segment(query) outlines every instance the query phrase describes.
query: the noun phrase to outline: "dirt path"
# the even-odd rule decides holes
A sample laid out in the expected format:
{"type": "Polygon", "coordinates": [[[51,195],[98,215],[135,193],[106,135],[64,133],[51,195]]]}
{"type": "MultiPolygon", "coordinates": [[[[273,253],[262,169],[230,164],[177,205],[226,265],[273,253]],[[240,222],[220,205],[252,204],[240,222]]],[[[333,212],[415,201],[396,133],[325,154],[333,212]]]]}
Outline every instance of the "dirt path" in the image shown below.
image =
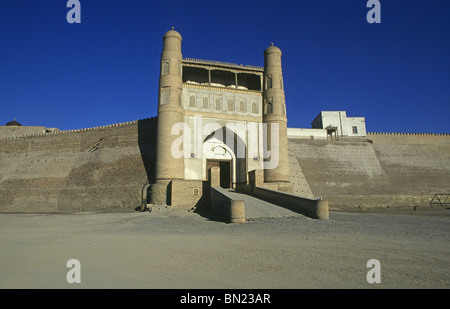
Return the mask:
{"type": "Polygon", "coordinates": [[[244,224],[227,224],[213,221],[190,212],[156,210],[150,213],[82,214],[0,214],[0,288],[208,288],[415,288],[450,288],[450,248],[449,244],[450,218],[448,209],[426,209],[413,214],[409,212],[395,214],[375,213],[346,213],[332,212],[328,221],[308,219],[302,216],[258,218],[244,224]],[[81,266],[81,284],[69,284],[66,279],[68,259],[79,259],[81,266]],[[365,278],[370,269],[365,266],[369,259],[379,259],[381,267],[381,283],[369,284],[365,278]]]}

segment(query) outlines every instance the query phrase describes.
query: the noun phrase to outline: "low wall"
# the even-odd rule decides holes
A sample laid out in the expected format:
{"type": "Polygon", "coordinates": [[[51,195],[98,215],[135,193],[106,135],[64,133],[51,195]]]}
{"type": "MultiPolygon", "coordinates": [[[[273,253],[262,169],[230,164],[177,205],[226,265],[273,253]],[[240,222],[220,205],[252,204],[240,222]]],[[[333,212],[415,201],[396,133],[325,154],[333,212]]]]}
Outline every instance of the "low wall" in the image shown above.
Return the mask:
{"type": "Polygon", "coordinates": [[[0,126],[0,139],[4,139],[13,138],[29,135],[27,136],[35,135],[39,135],[51,133],[60,130],[56,128],[48,128],[41,126],[0,126]]]}
{"type": "Polygon", "coordinates": [[[287,128],[287,132],[288,138],[304,139],[315,140],[327,140],[327,130],[325,129],[317,129],[295,128],[287,128]]]}
{"type": "Polygon", "coordinates": [[[289,209],[293,211],[307,216],[316,219],[321,219],[325,220],[329,219],[329,211],[328,202],[324,200],[318,200],[305,198],[295,195],[287,193],[260,187],[255,187],[252,194],[256,197],[266,201],[289,209]]]}
{"type": "Polygon", "coordinates": [[[244,201],[240,200],[236,200],[231,197],[226,190],[220,187],[210,187],[211,203],[211,209],[214,215],[220,219],[230,223],[243,223],[246,221],[245,216],[245,206],[244,201]]]}

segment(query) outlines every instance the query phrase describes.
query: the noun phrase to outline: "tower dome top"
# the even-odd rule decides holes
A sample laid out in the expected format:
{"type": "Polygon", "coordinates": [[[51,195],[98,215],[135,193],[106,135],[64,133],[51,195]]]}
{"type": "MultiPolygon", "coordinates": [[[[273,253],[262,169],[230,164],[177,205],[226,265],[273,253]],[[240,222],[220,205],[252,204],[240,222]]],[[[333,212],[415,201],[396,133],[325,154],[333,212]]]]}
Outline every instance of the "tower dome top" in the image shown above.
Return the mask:
{"type": "Polygon", "coordinates": [[[173,27],[172,26],[171,30],[167,31],[164,35],[164,39],[165,39],[169,37],[175,37],[180,39],[181,40],[182,38],[180,34],[180,33],[173,29],[175,28],[173,27]]]}
{"type": "Polygon", "coordinates": [[[22,124],[18,122],[14,119],[15,120],[10,121],[6,123],[6,126],[22,126],[22,124]]]}
{"type": "Polygon", "coordinates": [[[277,47],[272,44],[274,43],[271,43],[269,47],[264,51],[264,54],[277,53],[281,55],[282,54],[281,50],[277,47]]]}

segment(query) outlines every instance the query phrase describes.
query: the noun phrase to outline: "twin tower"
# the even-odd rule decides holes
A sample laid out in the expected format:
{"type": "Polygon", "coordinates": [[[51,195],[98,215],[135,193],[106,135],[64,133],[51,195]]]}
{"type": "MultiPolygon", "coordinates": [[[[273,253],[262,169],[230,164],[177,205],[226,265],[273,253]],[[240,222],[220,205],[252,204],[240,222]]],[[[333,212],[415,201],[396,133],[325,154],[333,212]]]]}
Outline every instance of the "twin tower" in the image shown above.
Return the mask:
{"type": "Polygon", "coordinates": [[[290,183],[288,154],[286,109],[281,60],[281,50],[272,44],[264,52],[264,67],[246,66],[222,62],[193,59],[183,59],[181,50],[182,36],[172,28],[163,38],[159,87],[157,141],[155,172],[155,182],[151,186],[151,204],[166,204],[174,206],[192,206],[201,198],[203,185],[209,178],[208,169],[212,166],[219,166],[221,171],[221,186],[238,189],[243,186],[248,186],[248,174],[251,170],[261,168],[263,160],[270,160],[262,152],[250,155],[248,145],[256,140],[260,143],[263,141],[267,144],[259,148],[265,151],[278,147],[277,167],[264,170],[264,182],[276,185],[279,190],[289,191],[290,183]],[[173,150],[178,147],[181,132],[175,128],[177,124],[183,123],[192,128],[200,116],[204,125],[214,122],[223,127],[224,136],[235,136],[243,146],[244,158],[237,156],[234,149],[226,146],[224,140],[202,137],[203,153],[182,157],[174,157],[173,150]],[[231,132],[225,125],[231,123],[239,124],[258,123],[267,125],[267,130],[262,131],[265,136],[252,136],[257,134],[231,132]],[[276,131],[270,129],[274,125],[279,127],[276,131]],[[278,133],[272,137],[273,131],[278,133]]]}

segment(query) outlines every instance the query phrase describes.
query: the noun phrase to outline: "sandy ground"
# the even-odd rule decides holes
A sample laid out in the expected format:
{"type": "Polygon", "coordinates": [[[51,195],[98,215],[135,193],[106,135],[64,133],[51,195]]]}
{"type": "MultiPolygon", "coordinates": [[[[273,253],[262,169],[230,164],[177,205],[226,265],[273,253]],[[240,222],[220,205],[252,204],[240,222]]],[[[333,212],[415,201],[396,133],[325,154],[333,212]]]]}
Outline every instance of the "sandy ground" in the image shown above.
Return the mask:
{"type": "Polygon", "coordinates": [[[300,215],[255,218],[244,224],[228,224],[215,221],[191,212],[160,209],[151,213],[145,212],[98,214],[0,214],[0,288],[77,288],[216,289],[246,289],[353,288],[385,289],[396,288],[450,288],[450,209],[436,208],[419,208],[414,215],[411,209],[347,213],[331,211],[329,221],[313,220],[300,215]],[[371,259],[379,259],[381,268],[381,283],[369,284],[366,279],[367,271],[366,262],[371,259]],[[81,283],[68,284],[66,277],[71,268],[65,266],[69,259],[78,259],[81,265],[81,283]]]}

